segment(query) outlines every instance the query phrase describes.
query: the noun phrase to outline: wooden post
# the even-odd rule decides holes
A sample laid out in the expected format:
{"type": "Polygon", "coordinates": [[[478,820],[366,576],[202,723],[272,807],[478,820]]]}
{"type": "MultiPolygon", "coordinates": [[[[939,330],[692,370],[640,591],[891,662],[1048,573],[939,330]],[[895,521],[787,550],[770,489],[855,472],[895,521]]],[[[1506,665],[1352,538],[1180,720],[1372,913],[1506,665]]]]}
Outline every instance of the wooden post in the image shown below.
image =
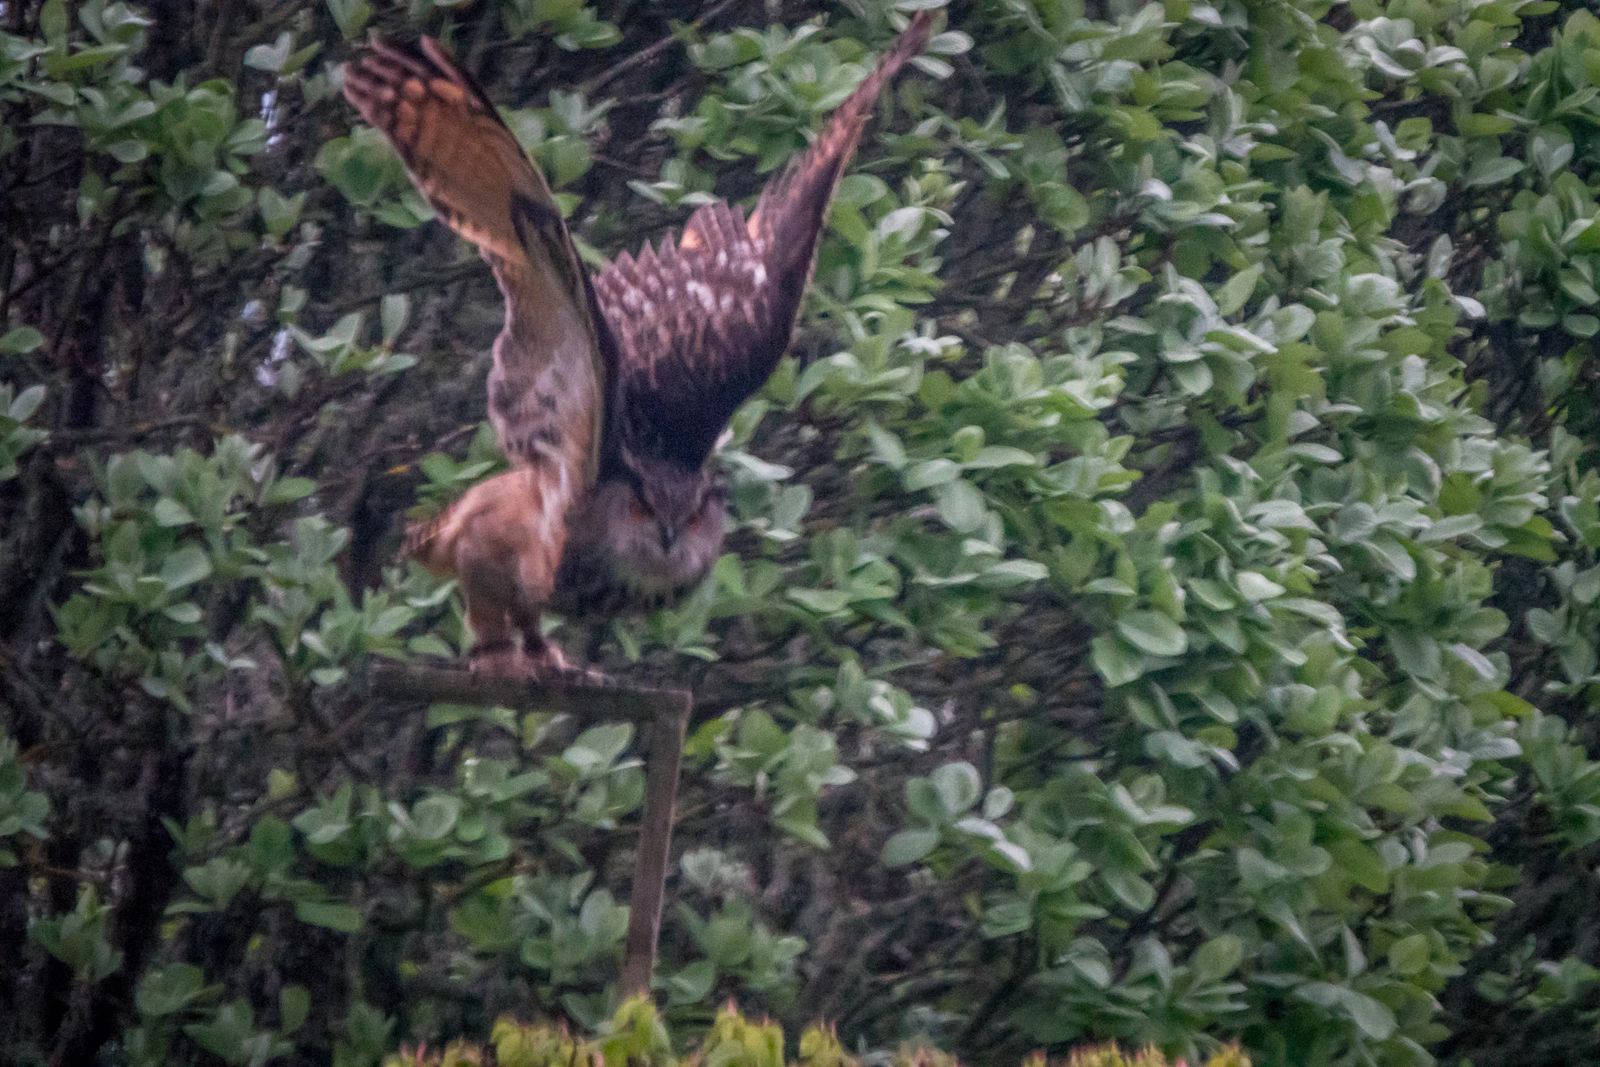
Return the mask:
{"type": "Polygon", "coordinates": [[[369,693],[385,699],[508,707],[516,710],[563,712],[585,720],[623,719],[639,724],[648,737],[645,795],[630,897],[630,918],[618,989],[623,997],[650,993],[659,938],[683,745],[692,706],[692,697],[687,691],[631,688],[612,681],[577,674],[541,680],[485,677],[456,668],[379,662],[367,668],[366,683],[369,693]]]}
{"type": "Polygon", "coordinates": [[[660,930],[682,752],[691,704],[686,694],[679,706],[663,714],[652,726],[646,769],[646,786],[630,901],[630,918],[619,986],[621,998],[650,994],[660,930]]]}

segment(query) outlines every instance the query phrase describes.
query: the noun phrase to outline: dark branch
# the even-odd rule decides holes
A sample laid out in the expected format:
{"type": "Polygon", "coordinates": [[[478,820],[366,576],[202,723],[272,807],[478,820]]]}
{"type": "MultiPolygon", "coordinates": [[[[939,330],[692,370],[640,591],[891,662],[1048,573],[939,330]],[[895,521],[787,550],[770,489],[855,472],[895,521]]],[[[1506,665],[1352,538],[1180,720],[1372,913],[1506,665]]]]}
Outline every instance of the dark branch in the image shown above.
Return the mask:
{"type": "Polygon", "coordinates": [[[527,679],[488,677],[455,668],[379,663],[369,666],[365,682],[372,695],[386,699],[507,707],[524,711],[549,711],[596,719],[621,719],[649,723],[676,714],[687,714],[692,702],[687,691],[626,687],[615,683],[597,682],[592,675],[576,672],[570,677],[527,679]]]}

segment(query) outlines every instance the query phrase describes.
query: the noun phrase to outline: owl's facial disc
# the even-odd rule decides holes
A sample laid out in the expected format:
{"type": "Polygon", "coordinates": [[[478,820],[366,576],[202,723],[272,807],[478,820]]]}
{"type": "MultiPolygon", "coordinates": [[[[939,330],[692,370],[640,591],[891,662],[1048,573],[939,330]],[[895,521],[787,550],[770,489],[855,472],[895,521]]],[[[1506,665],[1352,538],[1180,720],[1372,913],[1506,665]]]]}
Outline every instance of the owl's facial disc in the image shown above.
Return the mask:
{"type": "Polygon", "coordinates": [[[726,523],[725,495],[705,472],[660,467],[640,472],[640,477],[603,482],[582,510],[574,530],[570,552],[577,565],[602,568],[606,584],[625,590],[641,604],[661,602],[661,597],[679,594],[703,578],[719,555],[726,523]]]}
{"type": "Polygon", "coordinates": [[[706,521],[708,508],[715,504],[704,479],[659,478],[636,485],[630,505],[630,517],[644,528],[639,532],[654,539],[664,556],[670,555],[681,538],[698,535],[706,521]]]}

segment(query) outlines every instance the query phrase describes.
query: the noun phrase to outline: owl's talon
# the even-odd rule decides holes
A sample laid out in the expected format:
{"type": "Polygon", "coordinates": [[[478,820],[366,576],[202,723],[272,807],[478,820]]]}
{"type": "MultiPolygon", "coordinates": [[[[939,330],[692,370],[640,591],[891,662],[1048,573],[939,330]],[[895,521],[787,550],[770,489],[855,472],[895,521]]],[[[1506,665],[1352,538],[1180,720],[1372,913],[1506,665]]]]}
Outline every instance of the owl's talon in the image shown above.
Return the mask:
{"type": "Polygon", "coordinates": [[[601,673],[572,664],[557,644],[541,639],[537,647],[528,653],[532,667],[532,676],[545,683],[559,683],[592,686],[610,683],[610,679],[601,673]]]}
{"type": "Polygon", "coordinates": [[[533,671],[534,665],[522,651],[509,643],[475,647],[468,657],[468,669],[473,674],[488,677],[520,678],[529,676],[533,671]]]}
{"type": "Polygon", "coordinates": [[[614,678],[601,672],[582,667],[568,666],[557,669],[541,671],[536,675],[541,681],[591,687],[613,686],[619,684],[614,678]]]}
{"type": "Polygon", "coordinates": [[[468,668],[472,674],[489,677],[525,679],[550,684],[593,686],[616,685],[616,680],[601,672],[571,664],[557,645],[542,640],[532,651],[507,642],[476,646],[468,656],[468,668]]]}
{"type": "Polygon", "coordinates": [[[559,646],[549,641],[529,636],[524,639],[525,653],[534,670],[543,678],[572,670],[572,666],[559,646]]]}

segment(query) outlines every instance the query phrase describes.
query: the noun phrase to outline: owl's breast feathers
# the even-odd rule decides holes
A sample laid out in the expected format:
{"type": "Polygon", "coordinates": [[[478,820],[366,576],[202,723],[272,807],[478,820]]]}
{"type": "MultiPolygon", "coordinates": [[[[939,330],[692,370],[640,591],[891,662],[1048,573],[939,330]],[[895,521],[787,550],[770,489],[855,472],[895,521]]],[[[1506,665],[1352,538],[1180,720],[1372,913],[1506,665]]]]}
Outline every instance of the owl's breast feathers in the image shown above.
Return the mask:
{"type": "Polygon", "coordinates": [[[573,620],[583,622],[601,621],[627,614],[652,611],[673,604],[704,577],[703,571],[684,580],[670,583],[654,579],[640,569],[620,565],[616,555],[590,550],[601,547],[575,541],[559,564],[552,609],[573,620]]]}

